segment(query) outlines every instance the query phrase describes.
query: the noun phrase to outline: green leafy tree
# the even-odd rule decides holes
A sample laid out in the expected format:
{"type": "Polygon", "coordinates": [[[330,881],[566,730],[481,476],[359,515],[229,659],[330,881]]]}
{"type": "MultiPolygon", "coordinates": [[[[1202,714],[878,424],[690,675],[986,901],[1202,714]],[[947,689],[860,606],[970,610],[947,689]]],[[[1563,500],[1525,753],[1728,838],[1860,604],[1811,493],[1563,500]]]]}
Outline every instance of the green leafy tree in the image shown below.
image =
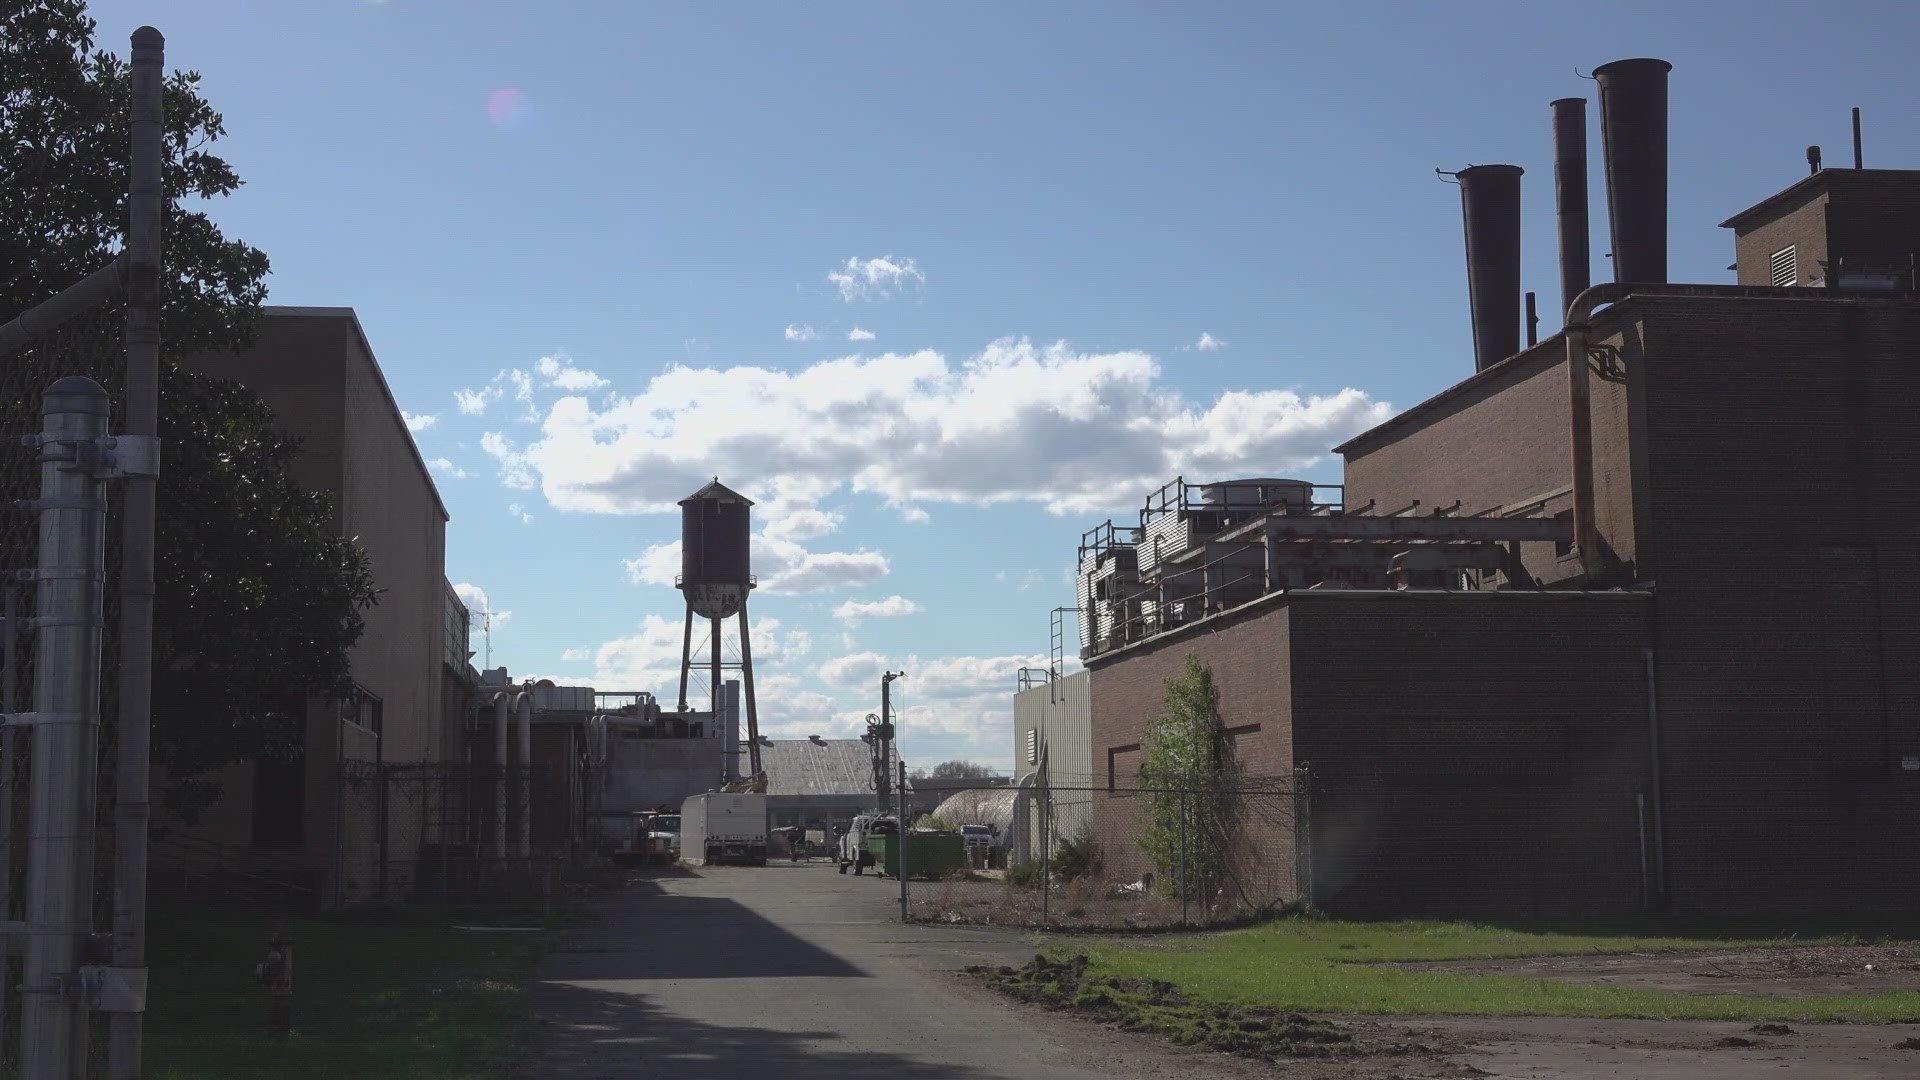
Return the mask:
{"type": "Polygon", "coordinates": [[[990,777],[994,774],[988,766],[965,760],[951,760],[935,765],[928,776],[935,779],[978,779],[990,777]]]}
{"type": "Polygon", "coordinates": [[[1171,895],[1199,895],[1207,882],[1218,880],[1227,863],[1227,835],[1221,824],[1227,764],[1218,716],[1218,693],[1209,669],[1190,653],[1181,676],[1166,681],[1163,708],[1149,722],[1142,739],[1143,756],[1139,777],[1147,807],[1147,825],[1139,843],[1158,868],[1160,886],[1171,895]]]}
{"type": "MultiPolygon", "coordinates": [[[[366,557],[353,540],[336,535],[329,499],[298,487],[290,469],[299,444],[274,428],[272,414],[250,389],[193,373],[180,360],[207,352],[244,350],[250,343],[266,293],[267,256],[226,236],[203,208],[207,201],[233,193],[242,183],[231,166],[205,148],[225,134],[221,116],[200,94],[198,73],[174,72],[165,80],[164,180],[166,199],[160,434],[166,448],[158,498],[153,718],[155,759],[174,780],[167,801],[189,811],[217,795],[212,772],[227,763],[298,757],[306,700],[350,692],[349,651],[364,629],[363,612],[378,600],[366,557]]],[[[95,45],[96,29],[81,0],[0,0],[0,222],[0,323],[10,319],[104,265],[118,249],[127,218],[130,64],[95,45]]],[[[100,310],[9,361],[38,379],[8,378],[0,409],[8,438],[37,424],[39,390],[56,375],[87,373],[118,398],[123,375],[118,305],[100,310]]],[[[29,482],[8,471],[8,486],[29,482]]]]}

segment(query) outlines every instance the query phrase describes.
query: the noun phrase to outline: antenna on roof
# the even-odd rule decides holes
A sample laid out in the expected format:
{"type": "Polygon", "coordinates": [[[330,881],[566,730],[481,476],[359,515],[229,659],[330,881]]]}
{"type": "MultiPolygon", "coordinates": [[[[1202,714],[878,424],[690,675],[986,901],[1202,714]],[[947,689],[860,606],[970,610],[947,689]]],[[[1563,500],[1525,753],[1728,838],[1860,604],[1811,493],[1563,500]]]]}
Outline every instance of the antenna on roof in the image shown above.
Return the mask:
{"type": "Polygon", "coordinates": [[[1861,122],[1860,107],[1852,107],[1852,124],[1854,169],[1863,169],[1861,122]]]}

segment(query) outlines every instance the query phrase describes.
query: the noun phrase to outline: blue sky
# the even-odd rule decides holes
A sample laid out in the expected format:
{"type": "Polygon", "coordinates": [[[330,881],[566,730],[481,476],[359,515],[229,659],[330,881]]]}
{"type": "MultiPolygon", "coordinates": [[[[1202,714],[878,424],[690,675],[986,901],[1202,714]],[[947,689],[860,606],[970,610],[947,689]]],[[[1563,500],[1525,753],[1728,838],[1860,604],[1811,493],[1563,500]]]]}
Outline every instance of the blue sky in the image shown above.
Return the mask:
{"type": "MultiPolygon", "coordinates": [[[[879,671],[904,666],[905,756],[918,765],[958,756],[1010,766],[1013,669],[1045,662],[1049,608],[1068,603],[1077,536],[1172,476],[1288,475],[1337,483],[1327,447],[1472,371],[1458,198],[1431,170],[1500,161],[1524,166],[1524,280],[1550,310],[1556,290],[1548,100],[1594,93],[1575,71],[1642,54],[1673,61],[1671,261],[1674,280],[1730,282],[1731,237],[1715,223],[1802,176],[1808,142],[1847,164],[1849,107],[1863,108],[1868,165],[1919,167],[1910,43],[1920,39],[1920,4],[1498,4],[712,3],[94,2],[103,44],[118,51],[142,21],[168,34],[170,66],[198,70],[230,133],[217,147],[248,183],[214,210],[227,231],[268,251],[273,303],[355,307],[449,505],[448,577],[486,596],[495,665],[610,689],[672,689],[682,606],[670,583],[679,524],[671,503],[714,474],[760,501],[755,650],[765,722],[777,735],[847,735],[877,703],[879,671]]],[[[1591,107],[1596,281],[1609,278],[1596,105],[1591,107]]]]}

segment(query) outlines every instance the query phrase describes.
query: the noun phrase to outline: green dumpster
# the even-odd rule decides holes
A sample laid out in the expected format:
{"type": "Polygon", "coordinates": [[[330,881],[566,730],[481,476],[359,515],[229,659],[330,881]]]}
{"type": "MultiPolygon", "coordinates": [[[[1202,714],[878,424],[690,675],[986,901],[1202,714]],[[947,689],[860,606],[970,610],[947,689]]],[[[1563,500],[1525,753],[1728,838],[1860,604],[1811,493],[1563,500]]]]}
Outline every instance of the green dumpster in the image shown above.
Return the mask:
{"type": "MultiPolygon", "coordinates": [[[[939,879],[964,868],[966,864],[963,836],[957,832],[914,830],[908,834],[908,869],[910,877],[920,879],[939,879]]],[[[895,835],[868,835],[867,848],[881,874],[898,877],[898,850],[895,835]]]]}

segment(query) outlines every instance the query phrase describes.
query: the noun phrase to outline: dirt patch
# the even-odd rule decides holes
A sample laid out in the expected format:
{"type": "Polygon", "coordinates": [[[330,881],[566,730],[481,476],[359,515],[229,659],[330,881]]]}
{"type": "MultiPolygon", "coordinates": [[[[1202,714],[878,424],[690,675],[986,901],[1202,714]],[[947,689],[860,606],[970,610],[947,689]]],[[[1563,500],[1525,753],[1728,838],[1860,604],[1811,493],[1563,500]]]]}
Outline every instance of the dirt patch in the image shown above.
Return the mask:
{"type": "Polygon", "coordinates": [[[1920,941],[1868,945],[1738,949],[1712,952],[1671,951],[1405,963],[1389,965],[1414,969],[1504,975],[1704,994],[1764,994],[1787,997],[1813,997],[1833,994],[1920,990],[1920,941]]]}
{"type": "MultiPolygon", "coordinates": [[[[1020,1001],[1083,1015],[1125,1030],[1157,1034],[1181,1045],[1276,1062],[1309,1059],[1333,1061],[1381,1057],[1424,1059],[1434,1065],[1458,1066],[1442,1062],[1443,1055],[1464,1045],[1457,1040],[1424,1039],[1411,1029],[1372,1024],[1344,1025],[1291,1012],[1192,1002],[1174,984],[1160,980],[1087,975],[1088,958],[1083,954],[1059,961],[1040,955],[1023,967],[969,967],[963,972],[1020,1001]]],[[[1456,1072],[1443,1075],[1474,1075],[1456,1072]]]]}

